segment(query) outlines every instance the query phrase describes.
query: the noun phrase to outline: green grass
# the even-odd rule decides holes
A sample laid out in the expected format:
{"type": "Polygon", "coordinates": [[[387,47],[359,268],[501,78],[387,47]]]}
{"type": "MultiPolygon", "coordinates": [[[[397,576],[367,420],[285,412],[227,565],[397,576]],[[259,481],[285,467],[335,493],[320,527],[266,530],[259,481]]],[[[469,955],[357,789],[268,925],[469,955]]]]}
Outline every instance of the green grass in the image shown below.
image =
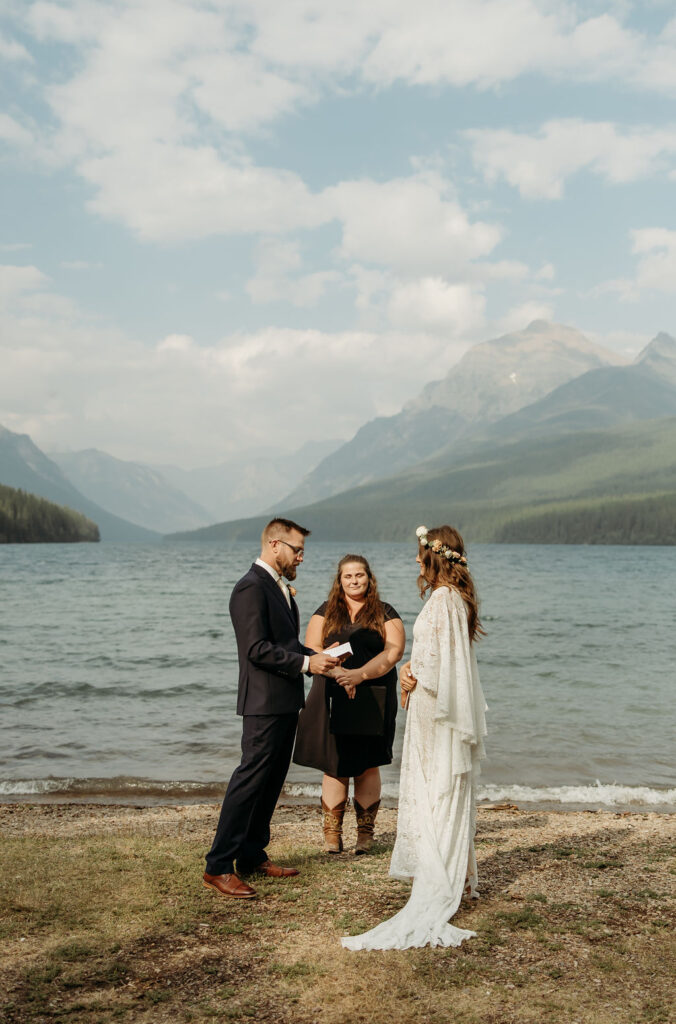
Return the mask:
{"type": "MultiPolygon", "coordinates": [[[[4,837],[0,850],[0,897],[8,930],[0,943],[0,1016],[5,1024],[113,1024],[257,1020],[269,1024],[417,1023],[422,1020],[443,1024],[452,1005],[453,1020],[470,1024],[559,1024],[580,1019],[598,1024],[659,1024],[669,1003],[673,949],[673,882],[667,858],[656,858],[649,891],[640,880],[646,854],[638,824],[634,830],[604,828],[604,815],[585,820],[586,834],[524,846],[523,816],[479,811],[479,839],[500,821],[501,848],[488,844],[480,854],[483,898],[461,907],[455,923],[477,932],[477,938],[456,949],[421,949],[353,954],[340,948],[340,935],[362,931],[396,912],[405,902],[410,886],[387,877],[390,848],[386,843],[371,857],[328,857],[287,830],[272,845],[273,858],[301,866],[301,876],[283,881],[256,879],[260,899],[251,903],[221,900],[200,885],[202,858],[213,823],[213,812],[207,809],[203,835],[183,837],[129,833],[54,838],[41,825],[36,835],[4,837]],[[616,864],[611,891],[588,885],[596,872],[584,866],[594,854],[616,864]],[[49,863],[49,887],[38,869],[49,863]],[[519,898],[506,894],[516,884],[519,898]]],[[[663,849],[663,834],[646,818],[653,854],[663,849]]]]}

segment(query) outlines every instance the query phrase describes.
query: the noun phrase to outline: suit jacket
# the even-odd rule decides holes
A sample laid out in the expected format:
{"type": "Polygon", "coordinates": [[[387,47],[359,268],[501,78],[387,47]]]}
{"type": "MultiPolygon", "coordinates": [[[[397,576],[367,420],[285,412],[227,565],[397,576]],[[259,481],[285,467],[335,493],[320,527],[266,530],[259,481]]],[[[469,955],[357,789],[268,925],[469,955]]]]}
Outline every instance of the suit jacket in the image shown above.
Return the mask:
{"type": "Polygon", "coordinates": [[[278,584],[267,571],[254,563],[249,571],[234,587],[230,601],[229,609],[236,636],[239,662],[239,676],[237,715],[264,715],[293,713],[305,706],[302,668],[305,655],[311,652],[302,645],[299,638],[299,613],[293,597],[290,608],[278,584]]]}

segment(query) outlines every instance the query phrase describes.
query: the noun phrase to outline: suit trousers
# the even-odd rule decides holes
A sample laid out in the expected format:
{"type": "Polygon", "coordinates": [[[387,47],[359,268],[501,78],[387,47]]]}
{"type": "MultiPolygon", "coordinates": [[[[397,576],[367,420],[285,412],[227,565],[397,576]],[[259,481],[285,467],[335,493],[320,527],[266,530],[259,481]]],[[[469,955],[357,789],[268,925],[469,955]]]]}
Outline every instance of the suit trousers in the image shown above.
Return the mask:
{"type": "Polygon", "coordinates": [[[289,767],[298,720],[298,711],[289,714],[267,715],[244,715],[243,722],[241,761],[231,777],[223,802],[215,838],[206,859],[206,872],[213,875],[233,873],[235,860],[240,870],[253,869],[267,859],[266,848],[270,840],[270,822],[289,767]]]}

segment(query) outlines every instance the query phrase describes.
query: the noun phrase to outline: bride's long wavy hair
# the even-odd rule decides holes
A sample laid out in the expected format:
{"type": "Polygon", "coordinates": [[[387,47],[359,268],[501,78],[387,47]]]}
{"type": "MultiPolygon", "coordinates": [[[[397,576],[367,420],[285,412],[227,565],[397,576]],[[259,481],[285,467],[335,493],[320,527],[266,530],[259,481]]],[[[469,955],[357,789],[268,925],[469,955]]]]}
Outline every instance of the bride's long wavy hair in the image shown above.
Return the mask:
{"type": "MultiPolygon", "coordinates": [[[[428,590],[444,585],[455,588],[466,603],[470,641],[485,635],[479,616],[479,604],[473,579],[466,565],[449,562],[444,556],[433,551],[431,547],[419,545],[422,572],[418,579],[418,588],[423,599],[428,590]]],[[[462,535],[449,524],[427,530],[427,538],[430,543],[438,539],[442,544],[462,556],[466,554],[462,535]]]]}
{"type": "Polygon", "coordinates": [[[384,613],[378,591],[377,582],[368,562],[364,556],[353,554],[347,554],[339,561],[336,574],[327,600],[322,637],[322,642],[326,643],[327,637],[349,624],[351,621],[341,581],[342,570],[347,563],[357,563],[363,566],[367,574],[369,582],[364,604],[354,621],[364,628],[374,630],[384,637],[384,613]]]}

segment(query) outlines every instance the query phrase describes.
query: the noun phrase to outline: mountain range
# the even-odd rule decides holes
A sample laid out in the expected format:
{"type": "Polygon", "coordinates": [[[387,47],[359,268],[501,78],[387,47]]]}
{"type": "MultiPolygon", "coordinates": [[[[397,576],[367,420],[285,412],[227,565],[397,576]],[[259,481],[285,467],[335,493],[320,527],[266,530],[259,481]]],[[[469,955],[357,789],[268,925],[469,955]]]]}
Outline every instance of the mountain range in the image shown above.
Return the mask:
{"type": "Polygon", "coordinates": [[[276,503],[285,503],[290,483],[300,481],[320,462],[344,442],[337,440],[315,441],[310,440],[297,450],[290,453],[271,447],[242,451],[219,464],[202,468],[184,469],[171,465],[161,465],[154,467],[164,478],[207,510],[207,515],[203,522],[237,518],[273,508],[276,503]]]}
{"type": "MultiPolygon", "coordinates": [[[[610,365],[595,349],[574,343],[572,363],[597,363],[519,409],[494,419],[488,405],[490,388],[487,382],[481,408],[487,411],[483,419],[468,420],[466,401],[461,424],[456,401],[456,435],[434,439],[434,451],[420,451],[416,461],[393,475],[391,462],[380,466],[379,478],[310,503],[287,505],[287,514],[310,527],[320,539],[405,539],[417,521],[450,521],[470,532],[472,539],[488,541],[546,539],[613,542],[676,543],[676,339],[660,333],[630,365],[610,365]]],[[[489,345],[500,370],[492,375],[490,385],[495,393],[504,386],[504,371],[521,343],[538,334],[538,347],[562,351],[560,328],[538,322],[517,335],[506,336],[489,345]]],[[[210,526],[191,535],[203,539],[253,539],[260,530],[264,517],[210,526]]],[[[313,480],[321,487],[326,463],[346,455],[347,445],[324,461],[303,483],[306,489],[313,480]]],[[[375,421],[356,435],[371,441],[386,421],[375,421]]],[[[430,406],[431,423],[439,423],[438,406],[430,406]]],[[[499,405],[502,412],[510,403],[506,400],[499,405]]],[[[422,412],[422,400],[413,404],[422,412]]],[[[572,335],[565,335],[565,350],[572,335]]]]}
{"type": "Polygon", "coordinates": [[[288,453],[272,450],[244,452],[219,465],[191,470],[170,466],[159,468],[119,459],[96,449],[45,455],[27,435],[20,435],[0,426],[0,483],[18,488],[81,512],[98,523],[104,540],[157,540],[161,534],[198,527],[221,518],[253,514],[266,508],[281,496],[291,481],[298,480],[341,441],[309,442],[296,452],[288,453]],[[205,498],[206,505],[200,504],[195,495],[205,498]]]}
{"type": "Polygon", "coordinates": [[[189,529],[203,525],[214,518],[207,510],[172,484],[156,469],[136,463],[117,459],[104,452],[90,449],[71,453],[50,453],[49,457],[62,471],[72,485],[88,498],[108,511],[143,527],[164,533],[182,529],[189,529]]]}
{"type": "Polygon", "coordinates": [[[474,346],[442,380],[432,381],[396,415],[367,422],[349,442],[310,442],[294,453],[264,449],[240,453],[219,465],[192,470],[127,462],[95,450],[46,456],[29,438],[0,427],[0,482],[77,510],[98,524],[104,540],[158,540],[161,532],[194,539],[254,538],[271,512],[290,515],[311,527],[321,539],[382,539],[408,536],[413,520],[443,519],[469,529],[474,540],[597,539],[639,537],[657,544],[672,534],[672,502],[676,502],[676,339],[660,333],[631,363],[595,345],[573,328],[537,320],[524,329],[474,346]],[[628,527],[630,506],[633,532],[628,527]]]}
{"type": "Polygon", "coordinates": [[[102,540],[127,541],[148,541],[159,540],[160,534],[132,523],[111,513],[86,497],[68,480],[60,468],[39,449],[27,435],[17,434],[0,425],[0,483],[19,489],[81,513],[98,525],[102,540]]]}
{"type": "Polygon", "coordinates": [[[302,506],[355,486],[371,482],[412,466],[444,449],[450,444],[462,446],[475,432],[540,399],[562,384],[589,371],[621,362],[621,357],[593,344],[575,328],[536,320],[523,329],[474,346],[449,371],[444,379],[430,383],[396,415],[373,420],[361,428],[352,439],[321,461],[285,499],[286,507],[302,506]]]}
{"type": "MultiPolygon", "coordinates": [[[[606,428],[634,420],[647,420],[676,414],[676,360],[674,339],[666,334],[659,334],[629,365],[600,367],[589,371],[557,387],[546,396],[507,416],[487,428],[475,430],[471,436],[472,444],[548,436],[606,428]]],[[[449,449],[444,449],[442,456],[450,454],[449,449]]]]}

